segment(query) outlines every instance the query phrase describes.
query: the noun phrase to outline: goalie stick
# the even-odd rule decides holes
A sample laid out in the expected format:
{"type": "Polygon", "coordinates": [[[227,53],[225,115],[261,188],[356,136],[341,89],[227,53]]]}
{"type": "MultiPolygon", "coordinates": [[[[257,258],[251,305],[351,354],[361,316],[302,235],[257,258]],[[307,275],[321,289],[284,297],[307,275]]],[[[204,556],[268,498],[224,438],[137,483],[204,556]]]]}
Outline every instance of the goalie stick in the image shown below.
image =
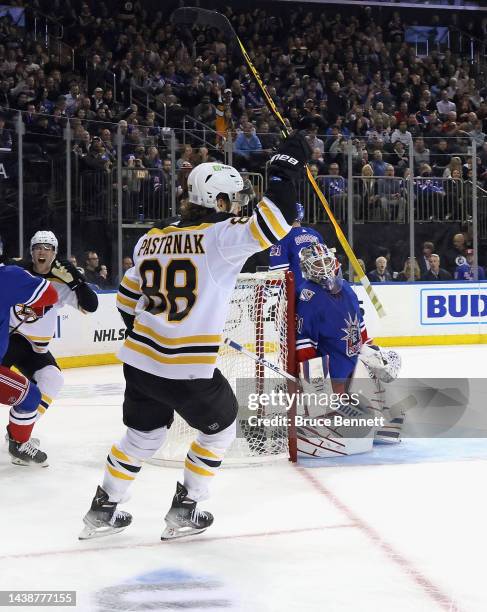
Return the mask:
{"type": "Polygon", "coordinates": [[[273,372],[290,380],[298,384],[299,379],[289,373],[276,364],[265,359],[246,349],[241,345],[234,341],[229,338],[225,338],[223,342],[235,350],[245,355],[253,360],[257,363],[262,365],[273,371],[273,372]]]}
{"type": "MultiPolygon", "coordinates": [[[[175,10],[171,16],[171,22],[176,25],[185,25],[189,27],[197,26],[214,28],[222,32],[231,47],[238,47],[265,100],[267,105],[279,123],[282,135],[285,139],[289,134],[289,129],[267,89],[259,73],[253,64],[244,46],[227,17],[216,11],[192,7],[182,7],[175,10]]],[[[345,252],[355,272],[379,316],[384,317],[386,313],[384,308],[358,261],[352,249],[331,210],[325,197],[311,173],[310,168],[306,164],[306,171],[307,177],[315,193],[325,210],[334,228],[337,238],[345,252]]]]}

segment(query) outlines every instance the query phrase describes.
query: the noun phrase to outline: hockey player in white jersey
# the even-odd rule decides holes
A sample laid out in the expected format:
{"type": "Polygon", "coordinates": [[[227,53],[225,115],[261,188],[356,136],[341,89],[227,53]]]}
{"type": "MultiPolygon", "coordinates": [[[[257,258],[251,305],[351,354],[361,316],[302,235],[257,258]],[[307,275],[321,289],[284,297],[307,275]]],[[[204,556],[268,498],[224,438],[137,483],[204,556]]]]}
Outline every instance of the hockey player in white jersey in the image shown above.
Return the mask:
{"type": "Polygon", "coordinates": [[[209,512],[199,510],[197,503],[209,497],[209,485],[221,464],[225,452],[236,437],[237,401],[229,383],[215,366],[232,292],[243,262],[254,253],[268,248],[288,233],[295,217],[296,185],[311,152],[304,138],[296,133],[286,140],[278,153],[271,158],[269,189],[250,217],[236,217],[216,211],[224,204],[238,203],[244,186],[242,178],[234,167],[213,163],[204,163],[193,169],[188,178],[188,193],[183,202],[183,218],[179,224],[151,230],[139,239],[134,251],[134,267],[127,271],[119,288],[117,303],[129,331],[119,356],[123,363],[126,386],[123,408],[123,419],[127,429],[121,440],[113,445],[108,455],[103,483],[98,487],[90,509],[84,518],[85,527],[79,539],[86,539],[120,531],[131,523],[132,515],[117,510],[118,503],[127,499],[128,488],[140,470],[143,462],[153,456],[164,442],[175,411],[199,433],[186,454],[183,485],[178,482],[171,507],[165,517],[166,526],[161,538],[167,539],[200,533],[212,524],[213,518],[209,512]]]}
{"type": "Polygon", "coordinates": [[[98,306],[97,294],[87,285],[79,271],[69,262],[61,262],[57,260],[58,248],[58,240],[52,231],[37,231],[30,242],[31,261],[15,261],[16,265],[24,268],[33,275],[50,281],[56,288],[59,298],[55,306],[45,309],[42,317],[29,319],[23,316],[22,305],[16,305],[11,310],[9,323],[11,331],[8,348],[2,363],[7,367],[15,367],[30,380],[36,383],[42,394],[37,410],[37,418],[43,416],[59,393],[63,384],[63,375],[54,357],[49,350],[49,344],[55,333],[59,308],[68,305],[83,312],[95,312],[98,306]]]}

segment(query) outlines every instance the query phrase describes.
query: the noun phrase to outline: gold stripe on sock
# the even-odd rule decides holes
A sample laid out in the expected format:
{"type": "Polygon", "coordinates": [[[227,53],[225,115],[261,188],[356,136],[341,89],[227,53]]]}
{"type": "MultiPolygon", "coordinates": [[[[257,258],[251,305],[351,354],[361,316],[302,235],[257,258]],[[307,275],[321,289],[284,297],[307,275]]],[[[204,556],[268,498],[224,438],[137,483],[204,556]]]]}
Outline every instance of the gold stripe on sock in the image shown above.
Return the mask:
{"type": "Polygon", "coordinates": [[[110,452],[113,455],[118,459],[131,463],[131,459],[114,445],[113,445],[110,452]]]}
{"type": "Polygon", "coordinates": [[[185,461],[185,467],[191,471],[192,471],[197,474],[210,477],[214,476],[214,473],[204,469],[204,468],[197,466],[193,464],[187,459],[185,461]]]}
{"type": "Polygon", "coordinates": [[[195,442],[194,441],[191,445],[191,451],[192,451],[197,454],[207,458],[218,460],[222,459],[221,458],[209,450],[206,449],[200,446],[195,442]]]}
{"type": "Polygon", "coordinates": [[[116,470],[109,465],[106,466],[111,475],[117,478],[124,480],[134,480],[135,478],[131,476],[129,476],[117,470],[116,470]]]}

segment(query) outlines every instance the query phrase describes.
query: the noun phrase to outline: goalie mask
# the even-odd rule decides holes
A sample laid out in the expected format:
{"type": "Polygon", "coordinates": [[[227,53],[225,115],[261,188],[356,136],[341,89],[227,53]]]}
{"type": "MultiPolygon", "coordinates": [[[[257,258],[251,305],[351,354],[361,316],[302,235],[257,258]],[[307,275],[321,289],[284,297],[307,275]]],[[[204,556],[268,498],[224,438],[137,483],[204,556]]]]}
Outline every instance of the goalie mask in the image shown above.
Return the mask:
{"type": "Polygon", "coordinates": [[[300,267],[304,278],[313,282],[319,284],[332,293],[335,294],[341,290],[343,281],[340,264],[335,256],[334,250],[320,243],[315,243],[302,249],[299,254],[300,260],[300,267]]]}
{"type": "Polygon", "coordinates": [[[244,188],[244,182],[240,174],[234,167],[222,164],[209,162],[211,163],[202,163],[195,167],[190,173],[188,177],[188,193],[190,202],[207,208],[216,208],[218,195],[222,194],[228,198],[231,210],[234,206],[241,206],[249,201],[243,202],[244,198],[240,193],[244,188]]]}

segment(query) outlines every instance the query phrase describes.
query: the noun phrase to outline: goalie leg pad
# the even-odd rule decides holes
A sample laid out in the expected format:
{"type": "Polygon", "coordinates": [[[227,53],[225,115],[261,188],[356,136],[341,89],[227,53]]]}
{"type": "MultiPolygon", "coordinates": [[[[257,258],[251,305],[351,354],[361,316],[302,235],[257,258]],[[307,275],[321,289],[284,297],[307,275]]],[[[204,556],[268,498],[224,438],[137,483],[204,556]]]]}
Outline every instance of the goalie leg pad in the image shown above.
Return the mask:
{"type": "Polygon", "coordinates": [[[340,419],[361,418],[369,418],[374,415],[367,407],[365,408],[352,397],[353,390],[349,389],[345,395],[334,392],[331,381],[328,377],[328,368],[327,359],[319,357],[307,361],[300,364],[300,380],[302,388],[302,393],[298,407],[296,418],[296,427],[298,455],[305,457],[333,457],[351,455],[371,451],[373,444],[373,428],[368,426],[362,427],[340,426],[340,419]]]}

